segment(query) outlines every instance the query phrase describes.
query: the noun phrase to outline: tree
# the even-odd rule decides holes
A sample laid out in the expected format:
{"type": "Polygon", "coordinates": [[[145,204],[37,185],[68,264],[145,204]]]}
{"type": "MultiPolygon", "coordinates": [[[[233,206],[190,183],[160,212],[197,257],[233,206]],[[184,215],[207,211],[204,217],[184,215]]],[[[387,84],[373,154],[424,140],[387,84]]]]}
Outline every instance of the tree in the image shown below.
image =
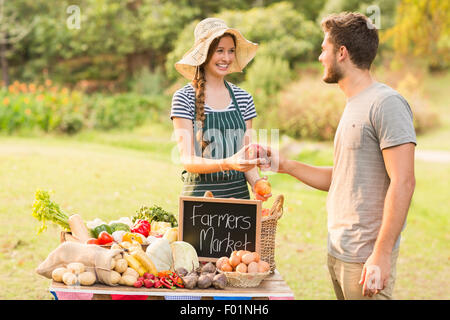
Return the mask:
{"type": "Polygon", "coordinates": [[[448,68],[450,64],[450,2],[437,0],[402,0],[397,9],[396,24],[382,35],[382,42],[392,41],[395,52],[395,61],[400,62],[405,58],[412,56],[424,60],[430,70],[448,68]]]}
{"type": "Polygon", "coordinates": [[[9,7],[5,7],[5,0],[0,0],[0,62],[2,70],[2,78],[4,86],[8,86],[10,81],[9,80],[9,68],[8,64],[7,55],[14,50],[14,46],[22,40],[30,31],[33,27],[37,20],[33,20],[29,25],[24,25],[19,22],[17,12],[13,10],[9,7]]]}

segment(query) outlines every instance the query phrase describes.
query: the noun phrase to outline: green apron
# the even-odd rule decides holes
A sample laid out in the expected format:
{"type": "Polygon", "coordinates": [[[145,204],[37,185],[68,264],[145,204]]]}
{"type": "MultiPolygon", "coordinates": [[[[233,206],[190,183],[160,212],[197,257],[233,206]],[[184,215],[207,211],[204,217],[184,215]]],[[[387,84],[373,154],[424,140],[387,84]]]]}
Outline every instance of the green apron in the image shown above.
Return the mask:
{"type": "MultiPolygon", "coordinates": [[[[206,116],[203,127],[204,140],[212,142],[205,149],[203,157],[214,159],[223,159],[231,156],[242,148],[246,125],[238,104],[231,88],[225,80],[225,85],[228,90],[236,110],[228,111],[212,112],[206,116]]],[[[184,183],[182,194],[184,196],[192,196],[203,197],[206,191],[211,191],[216,198],[232,198],[250,199],[249,191],[244,173],[236,170],[222,171],[205,174],[200,174],[190,173],[185,170],[182,174],[182,179],[184,183]]],[[[194,138],[194,148],[196,156],[202,156],[201,151],[201,146],[198,145],[197,139],[194,138]]],[[[194,137],[198,129],[194,123],[194,137]]],[[[196,110],[194,113],[194,119],[196,119],[196,110]]]]}

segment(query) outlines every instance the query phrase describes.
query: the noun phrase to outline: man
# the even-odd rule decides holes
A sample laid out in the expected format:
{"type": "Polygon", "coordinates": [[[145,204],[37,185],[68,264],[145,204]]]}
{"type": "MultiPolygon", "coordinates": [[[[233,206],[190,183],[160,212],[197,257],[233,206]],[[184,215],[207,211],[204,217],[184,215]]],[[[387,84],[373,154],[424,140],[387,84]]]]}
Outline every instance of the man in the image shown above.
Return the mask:
{"type": "Polygon", "coordinates": [[[280,157],[274,150],[267,150],[271,160],[271,170],[290,174],[311,187],[329,192],[327,199],[328,223],[328,266],[337,299],[391,299],[395,278],[395,266],[399,250],[400,234],[404,225],[415,186],[414,167],[414,152],[416,140],[411,109],[405,99],[393,89],[374,80],[370,73],[370,67],[376,55],[379,40],[377,30],[364,15],[357,13],[342,13],[328,16],[321,21],[324,34],[321,53],[319,60],[324,67],[323,81],[327,83],[337,83],[347,98],[347,103],[339,123],[334,141],[334,167],[317,167],[280,157]]]}

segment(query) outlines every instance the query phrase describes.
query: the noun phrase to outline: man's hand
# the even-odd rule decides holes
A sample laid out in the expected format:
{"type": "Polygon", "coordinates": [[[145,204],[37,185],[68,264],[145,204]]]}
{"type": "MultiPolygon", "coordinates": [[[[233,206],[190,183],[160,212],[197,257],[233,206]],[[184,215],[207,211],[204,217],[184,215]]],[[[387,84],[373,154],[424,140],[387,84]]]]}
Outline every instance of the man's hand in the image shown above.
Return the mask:
{"type": "Polygon", "coordinates": [[[362,292],[363,296],[367,296],[371,297],[375,294],[377,294],[384,289],[390,276],[391,260],[390,254],[378,254],[374,252],[369,257],[364,265],[359,283],[362,285],[362,292]]]}
{"type": "Polygon", "coordinates": [[[248,147],[249,146],[245,146],[232,156],[228,158],[224,159],[224,169],[229,170],[234,170],[244,172],[246,172],[254,168],[258,165],[266,165],[268,162],[268,160],[264,158],[247,159],[246,154],[248,147]]]}
{"type": "Polygon", "coordinates": [[[265,152],[269,160],[269,162],[268,163],[259,165],[260,169],[263,171],[270,171],[282,173],[286,173],[285,170],[286,159],[280,155],[280,154],[279,150],[270,148],[269,146],[263,146],[259,145],[265,152]]]}

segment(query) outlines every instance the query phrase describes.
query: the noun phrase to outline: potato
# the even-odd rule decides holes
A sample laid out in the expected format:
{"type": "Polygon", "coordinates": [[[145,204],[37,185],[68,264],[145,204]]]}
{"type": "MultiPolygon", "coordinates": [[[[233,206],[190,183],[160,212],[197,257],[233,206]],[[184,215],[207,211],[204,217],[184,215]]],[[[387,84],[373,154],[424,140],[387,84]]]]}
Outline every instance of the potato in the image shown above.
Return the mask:
{"type": "Polygon", "coordinates": [[[258,273],[259,271],[259,264],[256,262],[254,261],[250,263],[247,268],[247,272],[250,273],[258,273]]]}
{"type": "Polygon", "coordinates": [[[270,265],[266,262],[262,260],[260,260],[258,264],[258,270],[261,274],[262,273],[266,272],[270,270],[270,265]]]}
{"type": "Polygon", "coordinates": [[[247,273],[247,265],[245,263],[241,263],[236,267],[236,271],[242,273],[247,273]]]}
{"type": "Polygon", "coordinates": [[[111,260],[110,269],[113,270],[114,270],[116,264],[116,260],[112,258],[111,260]]]}
{"type": "Polygon", "coordinates": [[[120,253],[119,253],[113,257],[114,260],[118,260],[123,259],[123,255],[120,253]]]}
{"type": "Polygon", "coordinates": [[[73,273],[69,271],[69,272],[64,273],[62,279],[65,285],[69,286],[74,285],[77,283],[77,276],[73,273]]]}
{"type": "Polygon", "coordinates": [[[94,284],[96,281],[96,277],[94,273],[92,272],[84,272],[80,274],[79,275],[79,281],[81,285],[89,286],[94,284]]]}
{"type": "Polygon", "coordinates": [[[127,270],[128,266],[128,264],[126,260],[124,259],[117,259],[116,262],[114,270],[118,272],[119,273],[123,273],[127,270]]]}
{"type": "Polygon", "coordinates": [[[247,265],[248,265],[252,262],[254,261],[254,257],[253,253],[248,253],[244,254],[241,258],[241,261],[247,265]]]}
{"type": "Polygon", "coordinates": [[[75,274],[80,274],[84,272],[85,271],[85,267],[83,263],[75,262],[67,265],[67,269],[71,272],[75,274]]]}
{"type": "Polygon", "coordinates": [[[70,272],[67,268],[61,267],[53,270],[52,275],[52,279],[57,282],[63,282],[62,278],[65,272],[70,272]]]}
{"type": "Polygon", "coordinates": [[[117,243],[113,243],[110,249],[112,250],[117,249],[118,249],[122,250],[123,248],[117,243]]]}
{"type": "Polygon", "coordinates": [[[122,275],[122,276],[119,281],[119,284],[127,286],[133,286],[136,281],[137,281],[137,277],[135,277],[131,275],[127,274],[128,275],[122,275]]]}
{"type": "Polygon", "coordinates": [[[135,270],[129,267],[128,266],[126,270],[122,275],[122,276],[127,275],[129,275],[136,278],[136,280],[139,276],[139,273],[135,270]]]}
{"type": "Polygon", "coordinates": [[[115,285],[116,284],[118,284],[121,278],[121,275],[117,272],[113,270],[110,273],[110,277],[111,283],[115,285]]]}
{"type": "Polygon", "coordinates": [[[127,241],[124,241],[120,243],[120,246],[125,249],[130,249],[131,245],[131,242],[127,241]]]}

